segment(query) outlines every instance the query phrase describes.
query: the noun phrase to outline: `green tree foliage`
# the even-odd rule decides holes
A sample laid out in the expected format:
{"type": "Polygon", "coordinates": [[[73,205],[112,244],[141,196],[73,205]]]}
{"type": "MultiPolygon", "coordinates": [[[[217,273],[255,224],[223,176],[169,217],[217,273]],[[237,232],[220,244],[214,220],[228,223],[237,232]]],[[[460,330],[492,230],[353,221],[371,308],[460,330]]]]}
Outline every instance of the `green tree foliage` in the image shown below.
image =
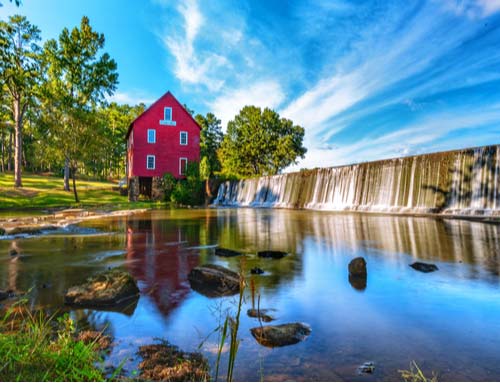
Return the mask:
{"type": "Polygon", "coordinates": [[[199,164],[196,162],[189,162],[186,169],[186,178],[178,180],[171,194],[170,200],[176,204],[187,205],[199,205],[203,203],[203,184],[200,178],[199,164]]]}
{"type": "Polygon", "coordinates": [[[307,149],[302,144],[304,133],[304,128],[294,124],[290,119],[280,118],[279,114],[268,108],[263,109],[253,106],[245,106],[235,118],[228,123],[228,128],[218,153],[222,166],[222,172],[229,176],[245,177],[277,174],[287,166],[297,163],[297,158],[303,158],[307,149]]]}
{"type": "Polygon", "coordinates": [[[14,125],[14,168],[15,176],[14,181],[15,187],[22,187],[21,167],[22,166],[23,120],[29,106],[33,101],[40,75],[40,53],[41,49],[37,43],[41,38],[39,29],[28,21],[25,16],[15,15],[10,17],[8,22],[0,21],[0,74],[2,85],[7,91],[7,100],[14,125]]]}
{"type": "Polygon", "coordinates": [[[53,137],[57,138],[57,145],[65,161],[65,165],[71,169],[75,201],[79,202],[76,188],[76,173],[79,166],[99,143],[94,138],[101,136],[93,131],[98,125],[96,117],[97,107],[105,101],[105,96],[113,93],[118,82],[117,66],[115,61],[107,53],[97,56],[105,43],[104,35],[95,32],[92,28],[87,17],[83,17],[79,28],[75,27],[70,31],[65,27],[57,40],[48,40],[44,47],[44,54],[47,77],[44,90],[46,102],[51,104],[61,115],[61,119],[48,124],[53,132],[53,137]]]}
{"type": "Polygon", "coordinates": [[[211,171],[209,175],[210,176],[215,172],[221,171],[221,165],[216,154],[220,147],[222,142],[223,136],[221,122],[221,120],[216,118],[215,114],[209,113],[205,116],[199,114],[195,115],[195,119],[201,127],[200,138],[200,156],[202,159],[206,156],[209,167],[211,171]]]}

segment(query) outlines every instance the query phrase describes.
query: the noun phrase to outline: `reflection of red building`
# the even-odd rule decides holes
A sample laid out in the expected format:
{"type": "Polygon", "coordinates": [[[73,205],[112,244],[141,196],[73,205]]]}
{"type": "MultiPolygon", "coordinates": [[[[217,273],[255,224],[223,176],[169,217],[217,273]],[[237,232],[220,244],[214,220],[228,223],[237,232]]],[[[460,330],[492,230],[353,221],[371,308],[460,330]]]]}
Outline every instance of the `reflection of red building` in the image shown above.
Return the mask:
{"type": "Polygon", "coordinates": [[[153,299],[160,311],[164,314],[168,314],[182,302],[191,290],[187,277],[190,270],[198,264],[199,255],[191,250],[184,248],[185,244],[181,227],[169,225],[167,221],[147,220],[133,220],[128,223],[127,234],[127,255],[129,271],[137,281],[142,294],[149,296],[153,299]]]}

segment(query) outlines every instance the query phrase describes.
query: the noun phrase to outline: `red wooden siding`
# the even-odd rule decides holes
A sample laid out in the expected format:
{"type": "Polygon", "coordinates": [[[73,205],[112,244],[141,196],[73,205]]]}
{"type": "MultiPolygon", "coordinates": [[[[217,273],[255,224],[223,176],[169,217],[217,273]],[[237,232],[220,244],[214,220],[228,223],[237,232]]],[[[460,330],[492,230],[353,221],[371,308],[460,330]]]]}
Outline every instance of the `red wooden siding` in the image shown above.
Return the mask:
{"type": "Polygon", "coordinates": [[[138,176],[145,177],[162,176],[167,172],[172,174],[177,178],[181,177],[179,164],[180,158],[186,158],[190,161],[199,161],[200,153],[200,127],[171,93],[167,92],[132,123],[128,133],[128,176],[138,176]],[[172,107],[172,121],[176,122],[176,126],[161,125],[159,121],[164,119],[164,107],[172,107]],[[147,143],[147,129],[156,129],[156,143],[147,143]],[[155,155],[155,169],[147,169],[147,155],[155,155]],[[180,145],[180,131],[188,132],[187,145],[180,145]]]}

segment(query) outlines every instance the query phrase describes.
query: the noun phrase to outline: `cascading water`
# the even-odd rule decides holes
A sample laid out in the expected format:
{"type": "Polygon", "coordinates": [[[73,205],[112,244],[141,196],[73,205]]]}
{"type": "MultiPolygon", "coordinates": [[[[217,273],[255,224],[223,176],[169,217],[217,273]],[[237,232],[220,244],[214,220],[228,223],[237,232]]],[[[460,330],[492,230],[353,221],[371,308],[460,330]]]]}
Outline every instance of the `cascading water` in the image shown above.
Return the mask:
{"type": "Polygon", "coordinates": [[[221,206],[234,206],[296,208],[336,211],[359,211],[413,213],[439,213],[453,215],[490,215],[500,216],[500,145],[475,148],[407,157],[328,168],[322,168],[300,172],[236,181],[228,181],[220,185],[214,205],[221,206]]]}

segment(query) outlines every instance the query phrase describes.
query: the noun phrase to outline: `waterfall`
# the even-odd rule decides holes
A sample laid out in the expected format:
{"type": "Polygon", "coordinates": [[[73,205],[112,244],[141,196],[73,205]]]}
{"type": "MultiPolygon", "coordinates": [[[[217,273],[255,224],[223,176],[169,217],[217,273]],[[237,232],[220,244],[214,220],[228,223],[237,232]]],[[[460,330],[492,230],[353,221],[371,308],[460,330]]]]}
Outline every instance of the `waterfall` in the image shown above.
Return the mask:
{"type": "Polygon", "coordinates": [[[226,181],[220,185],[214,205],[219,206],[291,208],[336,211],[359,211],[405,213],[437,213],[451,215],[500,216],[500,145],[496,145],[362,163],[344,166],[317,169],[237,181],[226,181]]]}

